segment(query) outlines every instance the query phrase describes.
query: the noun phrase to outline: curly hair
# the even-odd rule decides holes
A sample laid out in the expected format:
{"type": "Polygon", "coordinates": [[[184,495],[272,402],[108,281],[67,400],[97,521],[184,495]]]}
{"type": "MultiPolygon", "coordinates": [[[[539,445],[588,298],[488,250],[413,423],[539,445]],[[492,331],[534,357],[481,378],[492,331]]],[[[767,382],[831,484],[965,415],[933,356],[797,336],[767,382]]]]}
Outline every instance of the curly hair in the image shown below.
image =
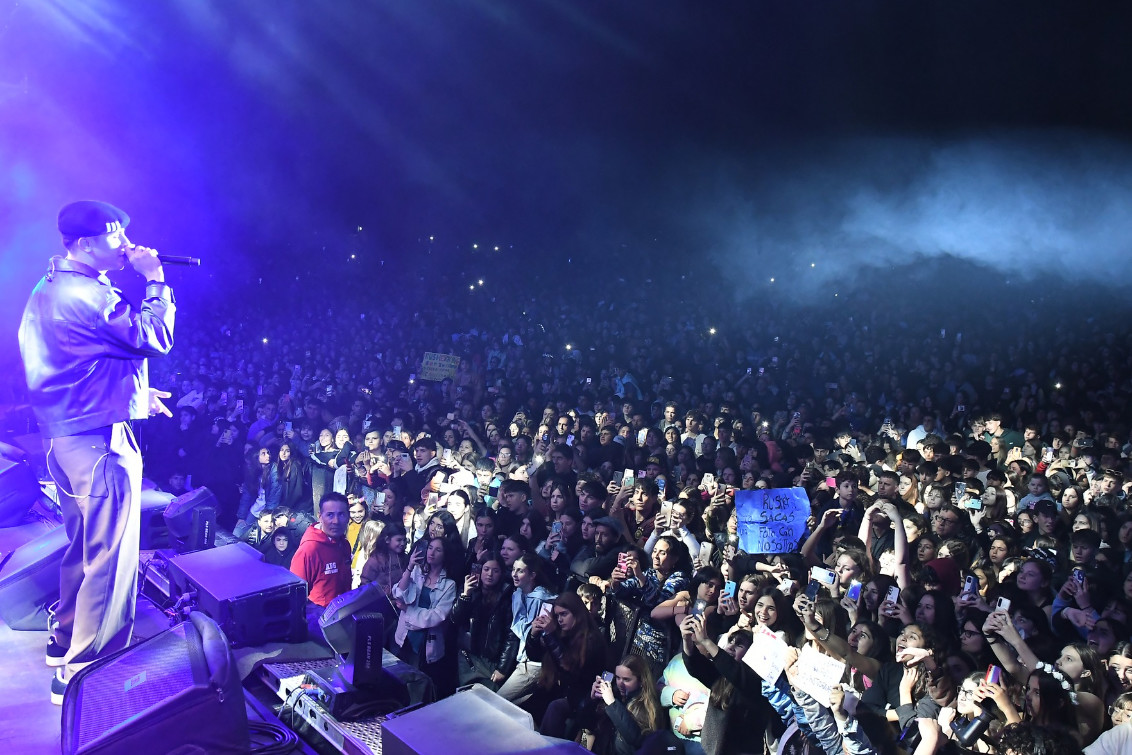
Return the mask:
{"type": "Polygon", "coordinates": [[[1005,726],[997,741],[997,751],[1006,755],[1077,755],[1082,751],[1073,736],[1067,731],[1059,728],[1055,729],[1033,724],[1028,722],[1023,722],[1005,726]]]}

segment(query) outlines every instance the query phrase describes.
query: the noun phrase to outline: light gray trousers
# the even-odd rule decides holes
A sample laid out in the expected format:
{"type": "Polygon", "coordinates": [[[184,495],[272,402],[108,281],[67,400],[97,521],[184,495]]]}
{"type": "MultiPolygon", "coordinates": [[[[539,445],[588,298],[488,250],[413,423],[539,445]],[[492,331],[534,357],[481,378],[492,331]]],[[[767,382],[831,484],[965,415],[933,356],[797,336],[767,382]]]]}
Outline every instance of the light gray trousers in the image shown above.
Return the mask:
{"type": "Polygon", "coordinates": [[[86,665],[129,646],[136,610],[135,596],[138,574],[142,464],[141,453],[129,424],[121,422],[85,433],[48,440],[47,465],[56,482],[68,540],[61,564],[59,605],[54,618],[60,623],[54,634],[58,644],[66,649],[64,680],[86,665]]]}

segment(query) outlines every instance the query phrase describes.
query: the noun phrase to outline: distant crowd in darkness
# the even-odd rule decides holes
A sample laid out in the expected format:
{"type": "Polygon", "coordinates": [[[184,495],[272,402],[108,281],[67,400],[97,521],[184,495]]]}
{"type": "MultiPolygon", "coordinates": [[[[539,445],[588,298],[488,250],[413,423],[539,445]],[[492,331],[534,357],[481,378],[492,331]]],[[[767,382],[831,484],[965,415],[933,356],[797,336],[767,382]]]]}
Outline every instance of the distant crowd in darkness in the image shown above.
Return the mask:
{"type": "MultiPolygon", "coordinates": [[[[1132,487],[1132,348],[1102,320],[1065,325],[988,300],[962,319],[916,320],[877,300],[870,309],[741,314],[725,303],[682,306],[587,299],[562,288],[531,301],[440,303],[414,315],[386,303],[282,322],[257,332],[239,312],[220,313],[203,328],[181,328],[173,355],[152,365],[154,385],[175,386],[176,418],[145,436],[147,475],[172,492],[207,485],[220,502],[223,523],[286,567],[308,529],[322,532],[320,501],[345,497],[351,578],[342,588],[376,581],[402,611],[389,647],[430,674],[441,694],[477,680],[530,711],[544,733],[579,739],[596,751],[758,752],[785,740],[813,752],[1132,752],[1132,515],[1126,503],[1132,487]],[[812,503],[807,532],[790,554],[745,553],[736,538],[735,489],[803,487],[812,503]],[[821,702],[792,685],[805,646],[845,661],[843,684],[821,702]],[[765,628],[791,645],[785,672],[764,680],[741,657],[765,628]],[[428,381],[419,372],[426,351],[460,357],[454,376],[428,381]],[[813,566],[832,572],[831,583],[808,590],[813,566]]],[[[321,606],[341,590],[311,590],[321,606]]]]}

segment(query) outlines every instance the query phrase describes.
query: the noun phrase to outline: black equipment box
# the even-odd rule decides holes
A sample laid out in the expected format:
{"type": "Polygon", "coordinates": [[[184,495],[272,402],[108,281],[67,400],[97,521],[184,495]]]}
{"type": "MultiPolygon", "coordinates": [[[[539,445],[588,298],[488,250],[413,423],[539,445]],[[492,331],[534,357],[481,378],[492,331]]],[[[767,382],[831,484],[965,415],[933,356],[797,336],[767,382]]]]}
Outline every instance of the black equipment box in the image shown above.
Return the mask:
{"type": "Polygon", "coordinates": [[[307,585],[304,581],[283,567],[263,562],[261,553],[247,543],[239,542],[229,545],[175,556],[169,559],[168,570],[171,598],[177,599],[191,590],[196,592],[192,605],[218,623],[234,647],[262,645],[271,642],[301,642],[307,640],[307,626],[305,612],[307,585]]]}

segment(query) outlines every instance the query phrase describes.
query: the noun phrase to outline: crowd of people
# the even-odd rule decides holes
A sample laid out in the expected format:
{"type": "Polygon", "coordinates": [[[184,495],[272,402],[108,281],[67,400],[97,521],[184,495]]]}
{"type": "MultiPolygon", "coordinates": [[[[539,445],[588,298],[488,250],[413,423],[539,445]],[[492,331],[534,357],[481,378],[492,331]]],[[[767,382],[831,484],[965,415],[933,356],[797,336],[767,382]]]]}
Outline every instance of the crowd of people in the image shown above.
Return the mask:
{"type": "Polygon", "coordinates": [[[439,303],[418,315],[383,302],[261,334],[232,312],[186,334],[170,357],[153,366],[153,383],[175,386],[174,420],[143,438],[148,474],[173,492],[206,484],[217,497],[225,526],[264,549],[266,558],[308,576],[316,609],[350,587],[376,582],[400,611],[388,647],[429,674],[441,695],[478,681],[531,712],[543,733],[582,740],[595,751],[625,753],[668,747],[709,754],[759,752],[787,741],[815,752],[1117,753],[1132,750],[1132,535],[1128,347],[1108,321],[1066,325],[986,300],[977,315],[944,307],[912,328],[884,304],[760,314],[757,328],[725,327],[743,320],[725,308],[655,307],[583,293],[550,291],[535,301],[439,303]],[[790,553],[747,553],[739,536],[736,491],[803,487],[812,508],[805,534],[790,553]],[[798,687],[801,658],[814,652],[844,661],[844,676],[823,700],[798,687]],[[767,631],[790,647],[779,678],[761,678],[743,654],[767,631]],[[459,356],[456,373],[435,381],[419,375],[426,351],[459,356]],[[308,561],[320,547],[328,552],[313,575],[308,561]],[[326,580],[326,557],[340,564],[326,580]]]}

